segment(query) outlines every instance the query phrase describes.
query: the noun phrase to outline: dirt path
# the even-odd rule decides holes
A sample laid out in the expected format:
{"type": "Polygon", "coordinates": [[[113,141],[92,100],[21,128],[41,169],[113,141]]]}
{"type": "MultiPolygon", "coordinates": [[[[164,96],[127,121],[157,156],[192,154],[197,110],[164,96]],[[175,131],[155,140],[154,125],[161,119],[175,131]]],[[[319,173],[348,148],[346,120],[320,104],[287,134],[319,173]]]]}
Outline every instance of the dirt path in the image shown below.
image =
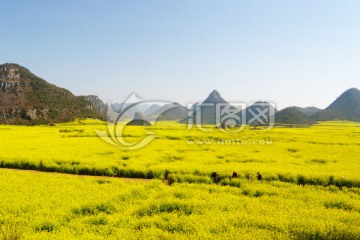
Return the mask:
{"type": "Polygon", "coordinates": [[[129,182],[148,182],[152,180],[153,179],[134,178],[113,177],[111,176],[102,176],[86,175],[82,175],[72,174],[53,172],[49,172],[33,170],[14,169],[10,168],[0,168],[1,171],[12,171],[23,172],[27,172],[35,174],[45,174],[56,175],[71,176],[75,176],[81,178],[85,178],[104,179],[117,179],[129,182]]]}

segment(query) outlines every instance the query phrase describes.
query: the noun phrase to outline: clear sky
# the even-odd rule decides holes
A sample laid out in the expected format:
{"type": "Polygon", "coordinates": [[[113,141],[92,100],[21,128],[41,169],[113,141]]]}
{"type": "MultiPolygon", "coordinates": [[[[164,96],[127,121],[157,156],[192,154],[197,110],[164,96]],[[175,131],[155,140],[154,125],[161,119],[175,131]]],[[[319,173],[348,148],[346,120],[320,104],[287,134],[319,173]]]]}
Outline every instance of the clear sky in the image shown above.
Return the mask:
{"type": "Polygon", "coordinates": [[[292,105],[326,107],[345,90],[352,87],[360,88],[360,1],[302,0],[265,0],[261,1],[253,0],[126,0],[0,0],[0,63],[13,62],[23,65],[37,75],[54,84],[68,89],[77,95],[95,94],[107,102],[122,102],[129,94],[135,92],[144,99],[176,101],[184,104],[203,99],[214,89],[218,90],[225,99],[232,101],[270,100],[276,102],[280,108],[292,105]]]}

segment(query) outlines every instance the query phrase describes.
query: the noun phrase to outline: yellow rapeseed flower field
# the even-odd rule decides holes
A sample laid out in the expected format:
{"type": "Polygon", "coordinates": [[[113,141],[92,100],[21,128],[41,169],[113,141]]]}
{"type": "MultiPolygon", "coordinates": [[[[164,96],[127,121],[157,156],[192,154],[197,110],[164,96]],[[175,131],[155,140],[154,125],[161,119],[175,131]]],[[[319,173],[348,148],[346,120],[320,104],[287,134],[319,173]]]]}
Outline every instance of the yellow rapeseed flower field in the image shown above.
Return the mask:
{"type": "Polygon", "coordinates": [[[11,239],[210,239],[360,239],[360,124],[349,122],[323,122],[310,127],[277,127],[268,131],[246,127],[243,131],[233,134],[224,133],[212,126],[207,127],[212,132],[204,132],[195,128],[187,130],[185,125],[169,122],[160,123],[149,127],[128,126],[124,136],[129,143],[139,141],[148,130],[158,135],[149,145],[137,150],[128,150],[108,144],[96,135],[95,130],[104,130],[107,126],[103,121],[85,120],[54,126],[0,126],[0,167],[97,176],[81,176],[6,169],[0,169],[0,238],[11,239]],[[210,176],[215,169],[219,173],[219,185],[212,183],[210,176]],[[137,181],[124,180],[117,177],[152,179],[137,181]],[[256,180],[256,172],[262,172],[263,180],[256,180]],[[230,178],[234,169],[239,174],[237,179],[230,178]]]}

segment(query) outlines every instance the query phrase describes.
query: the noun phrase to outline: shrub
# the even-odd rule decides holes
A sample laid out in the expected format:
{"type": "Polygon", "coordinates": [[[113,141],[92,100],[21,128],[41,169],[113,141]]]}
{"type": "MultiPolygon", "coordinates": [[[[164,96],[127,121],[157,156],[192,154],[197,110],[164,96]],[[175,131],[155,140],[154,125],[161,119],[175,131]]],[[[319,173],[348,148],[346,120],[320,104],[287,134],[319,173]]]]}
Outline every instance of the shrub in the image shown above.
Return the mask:
{"type": "Polygon", "coordinates": [[[73,209],[73,213],[76,215],[85,216],[93,215],[97,215],[99,213],[103,213],[110,214],[116,211],[115,207],[111,204],[107,203],[101,203],[103,204],[95,205],[89,205],[83,206],[79,208],[73,209]]]}
{"type": "Polygon", "coordinates": [[[212,180],[207,176],[197,176],[189,174],[173,174],[174,182],[183,183],[203,183],[208,184],[212,183],[212,180]]]}
{"type": "Polygon", "coordinates": [[[305,176],[301,175],[298,175],[297,178],[297,182],[299,185],[303,185],[303,187],[306,183],[306,179],[305,176]]]}
{"type": "Polygon", "coordinates": [[[151,216],[156,214],[178,212],[183,214],[188,215],[192,214],[194,210],[194,207],[190,205],[183,203],[177,202],[173,201],[175,202],[165,202],[158,204],[152,204],[148,206],[144,207],[137,211],[137,215],[141,217],[147,216],[151,216]]]}
{"type": "Polygon", "coordinates": [[[54,224],[50,222],[46,222],[40,225],[41,226],[36,227],[36,230],[39,231],[51,232],[55,230],[55,224],[54,224]]]}
{"type": "Polygon", "coordinates": [[[112,183],[110,182],[112,181],[101,179],[95,181],[100,185],[108,183],[112,183]]]}
{"type": "Polygon", "coordinates": [[[353,206],[345,202],[341,201],[329,201],[324,204],[324,206],[327,208],[332,208],[339,209],[343,210],[350,211],[354,209],[353,206]]]}
{"type": "Polygon", "coordinates": [[[174,176],[170,174],[170,176],[169,174],[167,178],[168,184],[169,185],[171,186],[175,181],[175,180],[174,176]]]}
{"type": "Polygon", "coordinates": [[[91,220],[90,223],[93,225],[104,225],[108,224],[108,221],[106,217],[104,216],[99,216],[101,217],[97,217],[91,220]]]}

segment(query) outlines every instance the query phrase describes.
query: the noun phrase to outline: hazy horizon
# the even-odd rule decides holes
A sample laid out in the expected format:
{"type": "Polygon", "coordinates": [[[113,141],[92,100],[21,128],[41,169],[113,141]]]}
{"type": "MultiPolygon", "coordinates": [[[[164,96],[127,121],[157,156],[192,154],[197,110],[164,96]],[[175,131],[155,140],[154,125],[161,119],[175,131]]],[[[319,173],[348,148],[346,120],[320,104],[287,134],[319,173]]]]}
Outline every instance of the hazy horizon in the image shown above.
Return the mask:
{"type": "Polygon", "coordinates": [[[325,108],[346,90],[353,87],[360,88],[360,38],[359,23],[360,1],[299,1],[295,2],[281,1],[272,2],[258,1],[146,1],[111,1],[103,2],[91,0],[51,2],[35,1],[14,1],[4,0],[2,4],[2,36],[0,40],[0,63],[12,62],[20,64],[48,82],[67,89],[77,95],[96,95],[106,102],[123,102],[132,92],[147,100],[163,100],[184,104],[203,100],[216,88],[227,101],[273,101],[279,109],[292,106],[325,108]]]}

